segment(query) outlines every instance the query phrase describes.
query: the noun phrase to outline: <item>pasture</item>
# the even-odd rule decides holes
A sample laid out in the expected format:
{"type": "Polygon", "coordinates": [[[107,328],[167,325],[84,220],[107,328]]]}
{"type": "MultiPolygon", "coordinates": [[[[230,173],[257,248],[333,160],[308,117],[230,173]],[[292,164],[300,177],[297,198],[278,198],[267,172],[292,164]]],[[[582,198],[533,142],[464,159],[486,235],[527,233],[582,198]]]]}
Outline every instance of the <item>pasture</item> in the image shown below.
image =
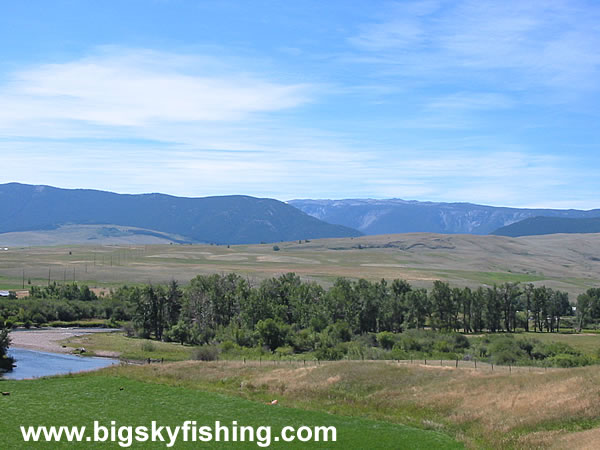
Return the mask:
{"type": "MultiPolygon", "coordinates": [[[[283,401],[275,406],[230,395],[201,391],[191,387],[148,382],[103,371],[96,373],[16,382],[0,380],[0,388],[11,395],[0,397],[0,407],[2,411],[2,426],[0,430],[0,439],[4,448],[25,448],[20,431],[20,425],[31,426],[86,426],[89,430],[86,435],[91,437],[94,420],[109,428],[114,420],[117,426],[149,426],[153,420],[161,426],[181,426],[185,420],[197,421],[198,426],[214,426],[215,421],[228,426],[235,420],[239,426],[269,426],[273,428],[272,436],[278,436],[284,426],[335,426],[337,430],[337,443],[310,442],[272,443],[271,448],[333,448],[345,449],[386,448],[410,449],[463,448],[460,444],[443,433],[386,422],[295,408],[283,401]]],[[[75,447],[96,448],[120,448],[116,442],[42,443],[26,443],[27,448],[71,448],[75,447]]],[[[213,442],[208,444],[199,442],[183,442],[179,440],[174,448],[195,448],[202,446],[213,448],[261,448],[254,442],[237,443],[213,442]]],[[[146,442],[142,444],[133,442],[133,448],[166,448],[166,442],[146,442]]]]}
{"type": "Polygon", "coordinates": [[[336,277],[365,278],[370,280],[402,278],[419,287],[428,287],[437,279],[459,286],[475,286],[507,282],[533,283],[567,291],[573,298],[590,287],[597,286],[600,263],[595,255],[600,254],[600,239],[595,235],[558,235],[511,238],[492,236],[416,234],[409,234],[277,243],[279,250],[275,252],[273,244],[225,246],[207,245],[81,245],[46,247],[12,247],[0,253],[0,289],[26,289],[31,284],[44,285],[49,281],[66,282],[74,281],[107,288],[127,283],[163,283],[173,279],[185,283],[198,274],[235,272],[256,281],[287,272],[294,272],[306,279],[329,285],[336,277]]]}
{"type": "Polygon", "coordinates": [[[462,368],[400,364],[392,362],[375,362],[345,361],[306,366],[300,363],[274,364],[245,364],[238,362],[187,362],[160,365],[116,367],[104,372],[150,383],[178,386],[246,398],[260,403],[276,398],[285,405],[309,411],[327,412],[333,415],[367,418],[429,430],[436,430],[454,437],[471,448],[555,448],[597,448],[600,443],[600,401],[600,375],[596,367],[507,372],[462,368]]]}

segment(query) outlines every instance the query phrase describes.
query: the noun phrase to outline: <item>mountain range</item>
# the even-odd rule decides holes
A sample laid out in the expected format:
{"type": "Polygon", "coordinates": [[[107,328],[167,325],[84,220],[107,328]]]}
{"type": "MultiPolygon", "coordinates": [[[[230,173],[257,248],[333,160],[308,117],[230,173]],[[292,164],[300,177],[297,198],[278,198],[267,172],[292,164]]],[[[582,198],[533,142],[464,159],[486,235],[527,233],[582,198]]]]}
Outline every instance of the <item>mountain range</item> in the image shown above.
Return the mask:
{"type": "Polygon", "coordinates": [[[157,193],[132,195],[85,189],[62,189],[48,186],[10,183],[0,185],[0,234],[5,242],[35,245],[74,243],[198,243],[237,244],[268,243],[294,240],[422,232],[446,234],[494,234],[514,237],[539,234],[600,232],[600,211],[507,208],[464,203],[446,203],[407,201],[398,199],[292,200],[286,203],[273,199],[236,195],[195,198],[179,197],[157,193]]]}
{"type": "Polygon", "coordinates": [[[501,228],[492,233],[495,235],[513,237],[536,235],[542,235],[562,233],[576,233],[580,234],[593,233],[600,233],[600,217],[584,218],[542,217],[533,217],[501,228]]]}
{"type": "MultiPolygon", "coordinates": [[[[585,211],[581,210],[531,209],[487,206],[467,203],[448,203],[407,201],[399,199],[376,200],[371,199],[317,200],[290,200],[289,204],[316,218],[332,224],[337,224],[356,229],[367,235],[420,232],[429,232],[445,234],[475,234],[479,235],[490,234],[501,228],[526,219],[541,216],[572,219],[600,217],[600,209],[585,211]]],[[[531,234],[538,234],[533,229],[531,234]]]]}
{"type": "Polygon", "coordinates": [[[142,230],[134,231],[139,236],[141,232],[151,236],[177,235],[171,239],[176,242],[231,244],[241,244],[335,237],[353,237],[363,234],[346,226],[329,224],[304,213],[292,206],[278,200],[238,195],[193,198],[177,197],[158,193],[133,195],[119,194],[103,191],[79,189],[62,189],[53,187],[9,183],[0,185],[0,233],[54,230],[66,225],[96,225],[101,224],[134,227],[142,230]]]}

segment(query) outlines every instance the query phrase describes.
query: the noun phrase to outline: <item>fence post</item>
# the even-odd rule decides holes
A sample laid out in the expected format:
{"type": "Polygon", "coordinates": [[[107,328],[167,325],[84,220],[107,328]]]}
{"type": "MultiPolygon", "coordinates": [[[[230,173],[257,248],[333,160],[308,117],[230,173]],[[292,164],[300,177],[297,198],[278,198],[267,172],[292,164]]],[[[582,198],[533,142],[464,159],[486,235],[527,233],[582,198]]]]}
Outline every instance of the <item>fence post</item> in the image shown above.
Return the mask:
{"type": "Polygon", "coordinates": [[[427,361],[428,360],[424,359],[424,365],[427,365],[427,361]]]}
{"type": "Polygon", "coordinates": [[[458,357],[456,360],[456,366],[454,367],[458,368],[458,357]]]}
{"type": "Polygon", "coordinates": [[[509,373],[513,372],[512,371],[511,365],[509,365],[509,373]]]}
{"type": "Polygon", "coordinates": [[[474,360],[475,369],[477,369],[477,360],[475,357],[474,360]]]}
{"type": "Polygon", "coordinates": [[[493,371],[494,370],[494,366],[492,362],[491,364],[491,370],[493,371]]]}

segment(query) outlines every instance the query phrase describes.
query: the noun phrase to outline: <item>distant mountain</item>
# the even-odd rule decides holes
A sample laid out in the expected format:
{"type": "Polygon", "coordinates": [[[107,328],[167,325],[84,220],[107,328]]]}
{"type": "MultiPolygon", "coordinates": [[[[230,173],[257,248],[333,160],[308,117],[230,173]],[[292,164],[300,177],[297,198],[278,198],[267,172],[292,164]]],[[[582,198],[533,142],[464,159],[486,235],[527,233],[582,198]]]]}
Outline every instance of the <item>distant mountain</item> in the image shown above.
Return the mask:
{"type": "Polygon", "coordinates": [[[342,225],[356,229],[367,235],[419,232],[430,232],[448,234],[489,234],[500,228],[531,217],[540,216],[574,218],[600,217],[600,210],[583,211],[577,210],[527,209],[485,206],[467,203],[444,203],[409,201],[397,199],[381,200],[366,199],[358,200],[349,199],[347,200],[294,200],[287,202],[314,217],[329,223],[342,225]]]}
{"type": "Polygon", "coordinates": [[[562,233],[600,233],[600,217],[590,218],[575,219],[556,217],[534,217],[500,228],[491,234],[502,236],[514,237],[536,235],[542,235],[562,233]]]}
{"type": "Polygon", "coordinates": [[[96,245],[145,245],[177,243],[181,244],[190,243],[189,239],[177,235],[138,228],[104,224],[106,225],[63,225],[55,229],[0,233],[0,248],[9,247],[44,246],[91,244],[96,245]]]}
{"type": "Polygon", "coordinates": [[[102,191],[77,189],[71,190],[45,186],[38,186],[10,183],[0,185],[0,233],[56,229],[63,225],[90,225],[106,224],[139,228],[151,232],[165,233],[177,236],[190,242],[202,242],[222,244],[240,244],[334,237],[350,237],[362,235],[357,231],[343,226],[329,224],[308,215],[291,206],[276,200],[237,195],[197,198],[188,198],[159,194],[125,195],[102,191]]]}

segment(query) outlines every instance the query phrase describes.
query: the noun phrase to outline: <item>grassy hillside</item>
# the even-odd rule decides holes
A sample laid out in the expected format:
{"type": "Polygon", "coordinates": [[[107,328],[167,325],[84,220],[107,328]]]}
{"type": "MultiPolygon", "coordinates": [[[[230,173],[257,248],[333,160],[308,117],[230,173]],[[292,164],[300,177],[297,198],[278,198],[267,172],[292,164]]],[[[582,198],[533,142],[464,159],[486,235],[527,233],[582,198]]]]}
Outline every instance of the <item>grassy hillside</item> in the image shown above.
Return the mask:
{"type": "Polygon", "coordinates": [[[598,401],[600,376],[596,367],[569,369],[497,370],[493,372],[486,367],[473,368],[388,362],[347,361],[321,364],[284,363],[186,362],[114,367],[99,372],[66,377],[25,381],[0,381],[0,388],[11,395],[1,397],[3,424],[0,433],[4,448],[23,448],[18,427],[23,424],[50,425],[91,425],[94,419],[107,423],[114,419],[118,425],[146,425],[154,419],[166,425],[178,425],[186,419],[208,424],[218,420],[226,424],[236,420],[243,425],[271,425],[277,430],[286,425],[335,425],[338,429],[339,443],[326,448],[459,448],[453,438],[473,448],[597,448],[600,443],[600,409],[598,401]],[[264,405],[274,399],[278,400],[279,406],[264,405]]]}
{"type": "MultiPolygon", "coordinates": [[[[553,444],[560,448],[577,448],[579,432],[590,430],[600,425],[600,407],[595,400],[599,394],[600,377],[596,367],[576,369],[555,369],[544,371],[493,372],[486,370],[375,362],[339,362],[307,367],[300,365],[245,365],[237,363],[208,363],[186,362],[146,368],[134,367],[114,369],[117,373],[144,381],[183,385],[192,388],[237,395],[261,401],[273,397],[291,406],[339,414],[365,417],[450,433],[474,448],[547,448],[553,444]]],[[[596,432],[596,443],[600,443],[600,434],[596,432]]]]}
{"type": "Polygon", "coordinates": [[[256,280],[288,272],[295,272],[301,276],[328,285],[337,277],[362,277],[373,280],[403,278],[418,286],[430,286],[435,279],[446,280],[458,286],[490,285],[507,281],[530,282],[563,290],[575,295],[597,285],[600,271],[600,240],[597,235],[557,235],[511,238],[496,236],[422,234],[391,235],[278,243],[279,251],[274,251],[272,245],[217,246],[213,245],[81,246],[14,248],[0,252],[0,288],[18,289],[22,287],[23,275],[34,284],[47,284],[49,272],[51,280],[87,282],[92,285],[111,286],[123,283],[167,282],[174,278],[184,283],[199,274],[236,272],[256,280]]]}
{"type": "Polygon", "coordinates": [[[542,235],[564,233],[600,233],[600,218],[580,218],[576,219],[570,218],[544,217],[534,217],[500,228],[492,233],[494,235],[514,237],[536,235],[542,235]]]}
{"type": "Polygon", "coordinates": [[[51,230],[65,224],[111,224],[140,228],[157,232],[183,236],[189,241],[229,244],[269,242],[311,238],[357,236],[362,233],[339,225],[331,225],[308,215],[293,207],[277,200],[236,195],[216,197],[192,198],[177,197],[161,194],[125,195],[108,192],[82,189],[74,190],[60,189],[47,186],[34,186],[12,183],[0,185],[0,208],[3,212],[0,222],[0,232],[51,230]]]}
{"type": "Polygon", "coordinates": [[[64,225],[52,230],[43,230],[0,233],[0,247],[22,247],[68,245],[155,245],[187,242],[186,237],[133,227],[127,227],[115,225],[64,225]]]}

